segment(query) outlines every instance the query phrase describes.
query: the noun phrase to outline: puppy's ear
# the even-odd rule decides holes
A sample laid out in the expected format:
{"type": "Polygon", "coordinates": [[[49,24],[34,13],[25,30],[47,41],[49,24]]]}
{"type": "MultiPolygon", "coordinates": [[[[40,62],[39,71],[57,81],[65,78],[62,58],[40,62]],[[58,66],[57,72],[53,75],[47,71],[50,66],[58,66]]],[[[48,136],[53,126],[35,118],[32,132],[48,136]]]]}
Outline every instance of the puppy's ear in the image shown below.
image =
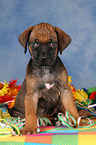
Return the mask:
{"type": "Polygon", "coordinates": [[[58,41],[58,45],[60,53],[61,55],[62,53],[62,51],[69,45],[71,41],[71,37],[68,35],[63,31],[59,28],[57,27],[55,27],[55,30],[57,34],[58,41]]]}
{"type": "Polygon", "coordinates": [[[18,39],[20,43],[25,49],[25,54],[27,50],[27,43],[29,39],[30,34],[33,28],[31,25],[29,28],[22,33],[20,35],[18,39]]]}

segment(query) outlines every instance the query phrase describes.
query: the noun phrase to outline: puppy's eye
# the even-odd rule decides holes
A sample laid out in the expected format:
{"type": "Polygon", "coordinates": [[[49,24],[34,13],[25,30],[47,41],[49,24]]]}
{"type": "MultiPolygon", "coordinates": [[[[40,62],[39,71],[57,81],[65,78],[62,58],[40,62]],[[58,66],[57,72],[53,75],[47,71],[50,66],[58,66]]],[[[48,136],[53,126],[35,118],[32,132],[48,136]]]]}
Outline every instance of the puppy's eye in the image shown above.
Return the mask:
{"type": "Polygon", "coordinates": [[[33,44],[35,48],[36,47],[39,45],[39,40],[37,38],[33,44]]]}
{"type": "Polygon", "coordinates": [[[53,40],[51,39],[49,39],[49,42],[50,46],[53,46],[53,40]]]}
{"type": "Polygon", "coordinates": [[[49,44],[52,48],[56,46],[58,44],[55,42],[51,39],[49,39],[49,44]]]}
{"type": "Polygon", "coordinates": [[[35,39],[35,43],[37,43],[38,45],[39,41],[38,39],[37,39],[35,39]]]}
{"type": "Polygon", "coordinates": [[[32,47],[35,48],[39,46],[39,40],[37,39],[34,40],[36,41],[30,42],[29,43],[31,47],[32,49],[32,47]]]}

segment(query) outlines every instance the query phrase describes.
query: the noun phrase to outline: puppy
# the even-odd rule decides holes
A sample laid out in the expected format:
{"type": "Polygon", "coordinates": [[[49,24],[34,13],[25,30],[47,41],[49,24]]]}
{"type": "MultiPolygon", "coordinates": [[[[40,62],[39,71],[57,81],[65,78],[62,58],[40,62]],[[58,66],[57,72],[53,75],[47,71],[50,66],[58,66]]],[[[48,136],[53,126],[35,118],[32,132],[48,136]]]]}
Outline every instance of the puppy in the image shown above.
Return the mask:
{"type": "Polygon", "coordinates": [[[36,132],[37,128],[37,117],[40,116],[45,116],[49,115],[51,116],[59,112],[60,112],[64,113],[66,109],[76,120],[79,116],[73,99],[73,95],[71,90],[69,86],[68,85],[68,75],[65,67],[60,59],[58,55],[58,53],[62,54],[62,51],[70,44],[71,40],[70,36],[68,35],[58,27],[55,27],[47,23],[40,23],[40,24],[33,26],[30,27],[22,33],[19,37],[19,41],[21,44],[25,49],[25,54],[27,50],[27,46],[28,46],[30,54],[31,54],[31,58],[27,66],[25,79],[19,92],[17,96],[15,105],[11,110],[11,115],[17,117],[17,116],[24,117],[25,117],[25,126],[23,130],[22,129],[22,134],[31,134],[36,132]]]}

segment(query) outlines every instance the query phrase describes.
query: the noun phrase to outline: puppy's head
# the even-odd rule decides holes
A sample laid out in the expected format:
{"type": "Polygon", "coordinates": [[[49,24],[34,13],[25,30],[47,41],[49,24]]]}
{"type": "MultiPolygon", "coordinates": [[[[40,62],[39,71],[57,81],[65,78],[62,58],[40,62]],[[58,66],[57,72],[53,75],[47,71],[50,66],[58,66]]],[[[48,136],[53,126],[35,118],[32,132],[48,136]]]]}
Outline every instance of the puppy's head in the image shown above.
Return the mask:
{"type": "Polygon", "coordinates": [[[40,23],[40,24],[33,26],[30,27],[22,33],[19,37],[19,41],[21,44],[25,49],[25,54],[27,50],[27,45],[29,46],[29,50],[32,57],[33,63],[34,65],[39,66],[49,66],[54,64],[57,57],[59,50],[61,55],[62,53],[62,51],[68,46],[71,41],[71,39],[69,35],[68,35],[63,31],[60,28],[56,27],[53,26],[47,23],[40,23]]]}

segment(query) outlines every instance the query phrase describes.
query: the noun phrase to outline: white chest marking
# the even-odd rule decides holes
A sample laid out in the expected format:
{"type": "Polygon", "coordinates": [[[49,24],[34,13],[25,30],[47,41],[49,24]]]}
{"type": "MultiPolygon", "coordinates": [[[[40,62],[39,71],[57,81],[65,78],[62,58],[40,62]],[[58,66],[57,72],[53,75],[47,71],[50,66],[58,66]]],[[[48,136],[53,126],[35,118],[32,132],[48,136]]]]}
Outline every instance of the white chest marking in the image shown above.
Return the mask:
{"type": "Polygon", "coordinates": [[[53,84],[45,83],[45,85],[48,90],[54,86],[54,82],[53,84]]]}

